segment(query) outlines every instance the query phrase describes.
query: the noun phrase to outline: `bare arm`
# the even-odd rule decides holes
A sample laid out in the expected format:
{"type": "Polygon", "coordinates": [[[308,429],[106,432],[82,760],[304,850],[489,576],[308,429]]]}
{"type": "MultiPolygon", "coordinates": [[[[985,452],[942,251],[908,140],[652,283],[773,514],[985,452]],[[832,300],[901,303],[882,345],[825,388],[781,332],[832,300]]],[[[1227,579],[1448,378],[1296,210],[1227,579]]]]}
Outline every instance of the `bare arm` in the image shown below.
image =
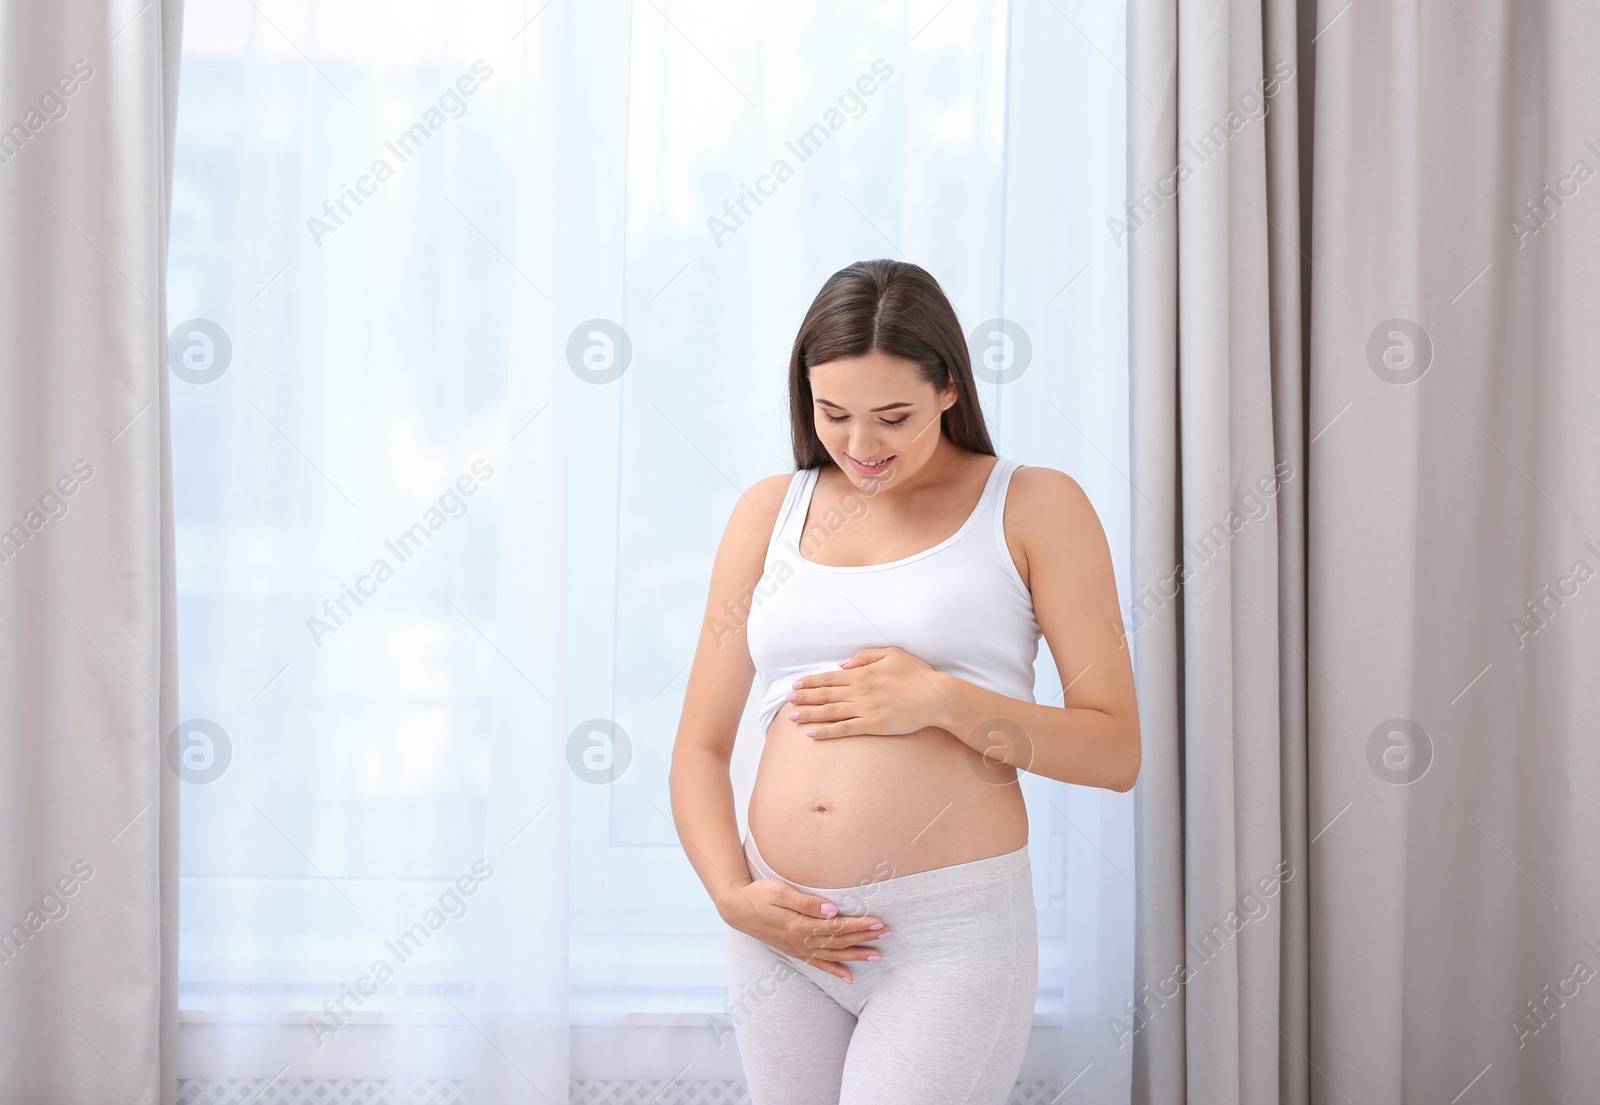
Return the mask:
{"type": "Polygon", "coordinates": [[[729,768],[738,724],[755,673],[746,638],[747,602],[761,578],[770,535],[790,483],[789,475],[760,480],[743,494],[734,509],[714,562],[706,613],[691,670],[668,776],[674,823],[686,853],[726,923],[828,973],[853,981],[847,962],[882,957],[872,942],[890,934],[878,916],[840,916],[835,905],[821,897],[802,893],[782,879],[751,879],[739,837],[729,768]]]}
{"type": "Polygon", "coordinates": [[[755,673],[743,626],[748,612],[743,603],[753,594],[761,575],[770,534],[789,483],[787,475],[758,480],[736,503],[715,558],[704,619],[689,678],[672,756],[669,783],[674,821],[687,855],[724,919],[729,921],[750,878],[738,834],[730,767],[738,722],[755,673]]]}
{"type": "Polygon", "coordinates": [[[940,672],[936,680],[945,699],[939,724],[985,756],[1049,778],[1123,792],[1132,789],[1140,768],[1141,746],[1135,687],[1108,545],[1099,519],[1083,490],[1071,477],[1054,469],[1027,467],[1014,474],[1007,512],[1018,520],[1037,620],[1054,657],[1065,692],[1063,707],[1023,702],[940,672]],[[1001,718],[1021,728],[1027,747],[1014,747],[1004,727],[992,738],[983,723],[1001,718]]]}

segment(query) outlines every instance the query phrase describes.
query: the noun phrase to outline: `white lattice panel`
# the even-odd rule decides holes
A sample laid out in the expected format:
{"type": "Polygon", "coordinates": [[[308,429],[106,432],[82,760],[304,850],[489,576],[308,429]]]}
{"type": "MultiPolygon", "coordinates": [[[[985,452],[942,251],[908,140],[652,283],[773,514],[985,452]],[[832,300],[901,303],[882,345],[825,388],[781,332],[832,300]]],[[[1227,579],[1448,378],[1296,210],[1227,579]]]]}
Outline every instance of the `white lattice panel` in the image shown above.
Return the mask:
{"type": "Polygon", "coordinates": [[[286,1077],[270,1081],[265,1077],[214,1078],[179,1078],[178,1105],[462,1105],[472,1099],[471,1086],[463,1079],[418,1079],[401,1082],[392,1079],[349,1077],[286,1077]]]}
{"type": "MultiPolygon", "coordinates": [[[[422,1079],[403,1082],[377,1078],[341,1077],[281,1078],[268,1084],[267,1078],[180,1078],[178,1098],[180,1105],[460,1105],[473,1100],[472,1088],[465,1079],[422,1079]]],[[[750,1105],[749,1094],[742,1080],[680,1080],[669,1084],[663,1079],[574,1080],[569,1091],[569,1105],[750,1105]]],[[[1033,1081],[1016,1084],[1009,1105],[1060,1105],[1062,1086],[1059,1082],[1033,1081]]],[[[472,1105],[499,1105],[488,1101],[472,1105]]]]}

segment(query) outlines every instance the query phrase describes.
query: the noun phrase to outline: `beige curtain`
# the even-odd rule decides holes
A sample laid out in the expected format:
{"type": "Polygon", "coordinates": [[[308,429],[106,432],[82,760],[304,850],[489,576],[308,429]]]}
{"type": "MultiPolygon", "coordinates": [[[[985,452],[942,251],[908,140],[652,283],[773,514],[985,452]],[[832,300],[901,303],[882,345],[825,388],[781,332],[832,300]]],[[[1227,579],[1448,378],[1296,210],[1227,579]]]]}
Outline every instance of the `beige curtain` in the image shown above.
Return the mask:
{"type": "Polygon", "coordinates": [[[5,0],[0,10],[0,323],[6,397],[0,412],[0,656],[0,834],[0,1101],[38,1103],[173,1102],[177,1019],[178,777],[164,762],[164,740],[179,722],[164,281],[182,2],[51,5],[5,0]]]}
{"type": "Polygon", "coordinates": [[[1319,38],[1313,286],[1310,631],[1311,818],[1313,1087],[1319,1100],[1405,1101],[1574,1103],[1593,1101],[1600,1070],[1600,893],[1593,848],[1600,835],[1600,757],[1595,756],[1600,564],[1600,379],[1590,324],[1600,292],[1595,259],[1600,250],[1600,10],[1590,3],[1455,2],[1354,7],[1319,38]]]}
{"type": "Polygon", "coordinates": [[[1131,0],[1129,8],[1130,139],[1128,237],[1130,271],[1134,614],[1128,627],[1136,653],[1145,746],[1137,816],[1141,892],[1133,1008],[1135,1103],[1306,1101],[1305,1063],[1284,1040],[1306,1040],[1304,563],[1297,100],[1304,92],[1292,4],[1257,0],[1131,0]]]}
{"type": "Polygon", "coordinates": [[[1588,68],[1600,45],[1600,12],[1576,3],[1298,4],[1282,0],[1131,0],[1129,14],[1131,370],[1136,651],[1146,743],[1138,816],[1141,898],[1137,938],[1134,1102],[1580,1102],[1599,1076],[1600,892],[1584,847],[1600,836],[1600,759],[1592,752],[1600,610],[1585,584],[1600,577],[1596,367],[1584,321],[1595,304],[1600,182],[1599,92],[1588,68]]]}

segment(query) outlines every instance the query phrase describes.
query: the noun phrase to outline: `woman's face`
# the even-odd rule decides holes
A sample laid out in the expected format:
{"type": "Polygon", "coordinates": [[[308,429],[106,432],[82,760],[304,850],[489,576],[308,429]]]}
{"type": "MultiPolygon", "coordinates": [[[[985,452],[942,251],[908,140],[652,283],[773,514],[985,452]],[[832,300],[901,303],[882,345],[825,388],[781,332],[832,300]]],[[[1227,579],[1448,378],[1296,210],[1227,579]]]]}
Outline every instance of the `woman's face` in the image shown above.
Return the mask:
{"type": "Polygon", "coordinates": [[[918,366],[909,361],[876,351],[857,357],[842,358],[812,366],[808,373],[814,401],[814,424],[817,435],[834,461],[864,490],[873,490],[917,471],[930,458],[941,441],[941,413],[955,403],[958,394],[953,382],[941,393],[920,378],[918,366]]]}

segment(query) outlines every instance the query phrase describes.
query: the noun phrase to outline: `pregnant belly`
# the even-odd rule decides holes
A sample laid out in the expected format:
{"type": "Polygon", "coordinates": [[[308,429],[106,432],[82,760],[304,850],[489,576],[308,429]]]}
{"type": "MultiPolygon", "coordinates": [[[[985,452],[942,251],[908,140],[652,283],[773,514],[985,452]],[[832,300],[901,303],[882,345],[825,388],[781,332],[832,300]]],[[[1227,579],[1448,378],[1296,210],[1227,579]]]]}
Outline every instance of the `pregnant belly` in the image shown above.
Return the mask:
{"type": "Polygon", "coordinates": [[[773,870],[793,882],[816,887],[843,887],[915,872],[999,855],[1022,847],[1028,840],[1027,812],[1013,766],[988,762],[948,731],[930,727],[909,735],[846,737],[818,740],[805,736],[803,726],[788,720],[780,711],[769,727],[748,809],[748,826],[762,856],[773,870]]]}

